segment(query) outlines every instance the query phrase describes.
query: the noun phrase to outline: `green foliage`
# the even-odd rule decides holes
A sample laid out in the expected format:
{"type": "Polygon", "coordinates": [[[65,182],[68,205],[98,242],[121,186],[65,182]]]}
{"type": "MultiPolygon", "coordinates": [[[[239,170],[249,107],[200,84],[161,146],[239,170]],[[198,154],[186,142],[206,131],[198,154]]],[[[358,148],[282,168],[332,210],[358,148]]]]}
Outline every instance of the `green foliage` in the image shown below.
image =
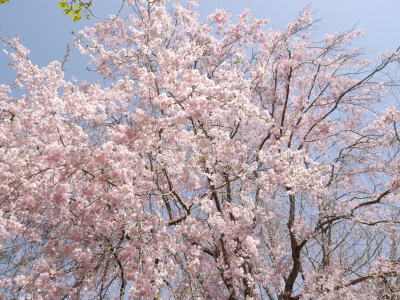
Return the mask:
{"type": "Polygon", "coordinates": [[[58,4],[63,11],[65,15],[70,15],[73,21],[77,21],[81,20],[83,13],[85,17],[87,20],[91,17],[89,9],[92,5],[92,0],[84,2],[85,1],[76,0],[66,1],[68,0],[63,0],[58,3],[58,4]]]}
{"type": "MultiPolygon", "coordinates": [[[[91,15],[90,8],[93,5],[92,0],[88,1],[74,0],[63,0],[58,2],[58,6],[62,9],[63,13],[67,15],[70,15],[73,21],[77,21],[81,20],[83,15],[86,19],[90,19],[91,15]]],[[[10,0],[0,0],[0,4],[3,4],[7,2],[10,2],[10,0]]]]}

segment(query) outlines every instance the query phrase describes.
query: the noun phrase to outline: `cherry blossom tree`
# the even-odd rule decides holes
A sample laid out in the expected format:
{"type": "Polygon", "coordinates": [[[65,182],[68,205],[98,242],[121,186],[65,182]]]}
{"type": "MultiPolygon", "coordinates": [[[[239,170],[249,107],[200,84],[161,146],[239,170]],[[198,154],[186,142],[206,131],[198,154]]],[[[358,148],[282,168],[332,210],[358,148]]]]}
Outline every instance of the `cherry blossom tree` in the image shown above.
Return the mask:
{"type": "Polygon", "coordinates": [[[313,22],[306,9],[282,31],[270,30],[266,20],[255,19],[245,10],[234,23],[227,12],[218,9],[205,23],[200,21],[195,2],[128,0],[129,13],[86,29],[76,35],[76,45],[83,55],[90,57],[94,70],[105,79],[103,83],[64,79],[63,63],[55,61],[41,68],[28,59],[29,52],[16,38],[9,42],[11,65],[17,73],[13,86],[0,85],[0,291],[3,299],[385,299],[400,298],[399,201],[400,175],[400,110],[383,105],[388,86],[394,84],[394,67],[399,58],[399,52],[386,53],[376,62],[367,61],[361,51],[351,46],[351,41],[363,35],[358,31],[331,34],[323,38],[314,37],[313,22]]]}

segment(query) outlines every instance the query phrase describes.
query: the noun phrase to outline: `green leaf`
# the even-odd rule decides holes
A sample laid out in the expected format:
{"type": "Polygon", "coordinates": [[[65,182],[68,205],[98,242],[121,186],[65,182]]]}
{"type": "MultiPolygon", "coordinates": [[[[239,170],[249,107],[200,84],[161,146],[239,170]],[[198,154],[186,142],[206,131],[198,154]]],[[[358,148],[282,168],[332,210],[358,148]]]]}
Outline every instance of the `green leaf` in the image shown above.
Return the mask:
{"type": "Polygon", "coordinates": [[[80,15],[74,15],[72,18],[74,22],[77,21],[78,21],[82,18],[81,17],[80,15]]]}
{"type": "Polygon", "coordinates": [[[60,1],[58,4],[61,8],[65,8],[69,7],[68,2],[67,4],[66,0],[62,0],[64,1],[60,1]]]}

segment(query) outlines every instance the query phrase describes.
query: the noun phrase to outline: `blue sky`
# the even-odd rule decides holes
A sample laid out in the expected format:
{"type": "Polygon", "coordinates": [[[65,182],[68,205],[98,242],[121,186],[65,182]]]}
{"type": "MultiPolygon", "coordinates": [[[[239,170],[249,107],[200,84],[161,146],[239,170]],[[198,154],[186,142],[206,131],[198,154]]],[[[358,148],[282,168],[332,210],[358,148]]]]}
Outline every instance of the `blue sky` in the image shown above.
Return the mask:
{"type": "MultiPolygon", "coordinates": [[[[395,49],[400,43],[400,0],[314,0],[310,1],[298,0],[202,0],[200,10],[202,17],[213,12],[217,8],[225,9],[236,15],[243,9],[247,7],[259,18],[267,18],[271,20],[271,26],[276,29],[280,29],[295,18],[298,13],[307,3],[311,3],[311,9],[313,17],[321,20],[318,26],[321,34],[348,30],[355,26],[361,29],[366,33],[367,37],[357,42],[357,46],[365,48],[372,56],[376,56],[383,51],[395,49]]],[[[54,60],[63,60],[67,44],[72,45],[71,30],[78,31],[85,26],[92,24],[96,20],[88,21],[84,20],[79,22],[73,23],[69,17],[63,15],[61,11],[57,6],[57,0],[11,0],[11,2],[0,6],[1,37],[5,37],[7,35],[11,37],[18,35],[22,41],[31,51],[30,57],[35,64],[44,65],[54,60]]],[[[67,65],[68,70],[67,76],[75,75],[81,79],[89,79],[94,78],[86,69],[87,60],[74,51],[71,60],[67,65]]],[[[94,9],[97,15],[105,17],[109,14],[115,14],[118,10],[121,0],[94,0],[94,9]]],[[[1,51],[0,56],[0,83],[11,83],[14,75],[7,67],[8,57],[1,51]]]]}

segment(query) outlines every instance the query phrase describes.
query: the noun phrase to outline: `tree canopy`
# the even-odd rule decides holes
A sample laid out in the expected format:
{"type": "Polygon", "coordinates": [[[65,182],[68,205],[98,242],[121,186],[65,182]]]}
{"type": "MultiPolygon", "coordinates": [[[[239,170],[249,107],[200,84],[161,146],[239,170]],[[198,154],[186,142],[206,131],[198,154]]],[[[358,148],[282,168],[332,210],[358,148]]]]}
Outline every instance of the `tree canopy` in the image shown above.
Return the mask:
{"type": "Polygon", "coordinates": [[[386,101],[388,89],[399,84],[395,75],[400,56],[399,49],[382,55],[373,63],[350,43],[363,35],[359,30],[331,34],[322,39],[314,36],[314,23],[307,8],[280,32],[269,28],[267,20],[254,18],[247,9],[233,22],[228,12],[218,9],[205,22],[200,20],[196,2],[129,0],[124,14],[88,27],[75,35],[77,49],[91,59],[92,69],[105,79],[103,83],[64,78],[63,62],[55,61],[42,67],[29,60],[29,51],[18,38],[10,40],[8,51],[16,77],[12,85],[0,85],[0,293],[4,299],[278,299],[399,299],[400,295],[400,132],[400,110],[386,101]]]}

